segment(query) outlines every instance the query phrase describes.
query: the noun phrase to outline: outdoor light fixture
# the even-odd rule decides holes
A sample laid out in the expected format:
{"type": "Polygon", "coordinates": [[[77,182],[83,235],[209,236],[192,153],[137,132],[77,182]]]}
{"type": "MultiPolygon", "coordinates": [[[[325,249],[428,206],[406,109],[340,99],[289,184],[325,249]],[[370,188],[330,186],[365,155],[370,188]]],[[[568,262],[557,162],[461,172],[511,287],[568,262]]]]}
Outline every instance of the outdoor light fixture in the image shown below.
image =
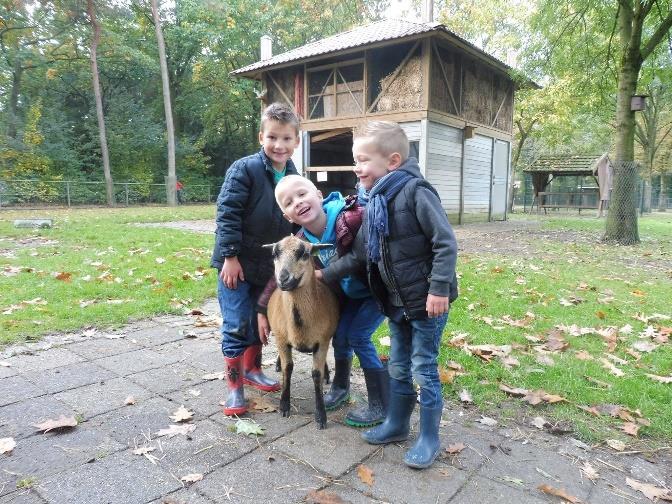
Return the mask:
{"type": "Polygon", "coordinates": [[[646,106],[646,97],[649,95],[633,95],[631,98],[631,111],[641,111],[645,110],[646,106]]]}

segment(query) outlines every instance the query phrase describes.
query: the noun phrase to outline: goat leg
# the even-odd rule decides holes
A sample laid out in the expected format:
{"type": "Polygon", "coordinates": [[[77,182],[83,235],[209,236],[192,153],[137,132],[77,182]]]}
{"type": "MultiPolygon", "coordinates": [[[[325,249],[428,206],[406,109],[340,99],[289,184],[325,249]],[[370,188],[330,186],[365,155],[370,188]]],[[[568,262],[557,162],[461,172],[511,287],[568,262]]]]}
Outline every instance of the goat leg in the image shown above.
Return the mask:
{"type": "Polygon", "coordinates": [[[290,417],[290,391],[291,377],[293,369],[293,362],[291,353],[291,349],[287,346],[281,348],[280,355],[282,370],[282,384],[279,411],[283,417],[290,417]]]}
{"type": "Polygon", "coordinates": [[[329,384],[330,384],[330,372],[329,368],[328,363],[325,362],[324,369],[324,383],[329,384]]]}
{"type": "Polygon", "coordinates": [[[313,352],[313,369],[312,374],[315,390],[315,421],[318,429],[322,429],[326,428],[327,420],[326,410],[324,402],[322,382],[323,378],[322,373],[325,368],[327,350],[326,345],[321,345],[313,352]]]}
{"type": "Polygon", "coordinates": [[[281,360],[279,355],[276,360],[276,367],[275,365],[276,372],[280,373],[282,371],[281,360]]]}

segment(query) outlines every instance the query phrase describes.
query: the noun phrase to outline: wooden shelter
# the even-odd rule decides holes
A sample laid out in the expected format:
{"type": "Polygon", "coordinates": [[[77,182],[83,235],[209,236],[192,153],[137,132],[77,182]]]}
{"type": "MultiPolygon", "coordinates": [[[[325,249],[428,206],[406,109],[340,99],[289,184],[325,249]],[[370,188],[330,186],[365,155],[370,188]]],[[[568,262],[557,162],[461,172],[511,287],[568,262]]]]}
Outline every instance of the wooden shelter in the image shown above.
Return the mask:
{"type": "Polygon", "coordinates": [[[353,129],[363,122],[373,120],[387,120],[399,122],[408,135],[412,155],[418,158],[423,175],[437,188],[451,223],[505,219],[510,163],[515,83],[510,76],[511,68],[456,35],[439,23],[419,23],[397,20],[384,20],[323,39],[275,56],[266,55],[261,61],[233,71],[234,75],[260,80],[262,86],[261,97],[265,104],[277,101],[289,103],[302,117],[302,147],[296,151],[295,164],[324,191],[353,192],[356,181],[353,172],[352,145],[353,129]]]}
{"type": "Polygon", "coordinates": [[[583,155],[544,155],[539,157],[527,167],[522,170],[531,176],[534,196],[530,211],[537,204],[537,211],[549,208],[565,208],[586,209],[601,208],[603,203],[609,200],[612,178],[608,170],[606,176],[601,172],[605,168],[611,170],[607,153],[603,154],[583,155]],[[545,190],[554,179],[571,176],[578,177],[592,177],[595,182],[595,187],[585,188],[579,186],[577,190],[560,192],[550,192],[545,190]]]}

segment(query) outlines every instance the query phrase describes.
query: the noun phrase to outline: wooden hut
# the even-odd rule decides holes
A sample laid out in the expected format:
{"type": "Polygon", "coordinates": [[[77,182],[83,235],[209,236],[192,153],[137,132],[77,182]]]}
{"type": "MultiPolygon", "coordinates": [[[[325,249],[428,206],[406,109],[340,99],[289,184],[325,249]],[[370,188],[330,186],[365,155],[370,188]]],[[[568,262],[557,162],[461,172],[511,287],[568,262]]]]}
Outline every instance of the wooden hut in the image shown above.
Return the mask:
{"type": "Polygon", "coordinates": [[[355,185],[352,154],[353,128],[367,120],[387,120],[399,122],[408,135],[412,155],[418,158],[423,174],[437,189],[450,220],[454,223],[505,219],[510,163],[515,83],[510,76],[511,68],[451,32],[443,25],[434,22],[420,23],[397,20],[384,20],[332,36],[274,56],[269,55],[268,40],[262,40],[262,60],[234,71],[233,75],[260,80],[262,89],[260,96],[265,104],[277,101],[289,103],[302,117],[302,147],[296,151],[295,162],[323,191],[338,190],[351,193],[355,185]]]}

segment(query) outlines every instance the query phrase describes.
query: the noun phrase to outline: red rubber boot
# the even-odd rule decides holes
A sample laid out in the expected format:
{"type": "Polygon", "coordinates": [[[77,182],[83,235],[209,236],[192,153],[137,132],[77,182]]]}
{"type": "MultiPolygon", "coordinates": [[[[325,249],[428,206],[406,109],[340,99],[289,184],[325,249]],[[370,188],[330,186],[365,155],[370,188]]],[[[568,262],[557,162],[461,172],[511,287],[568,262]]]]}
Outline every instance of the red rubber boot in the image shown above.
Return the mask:
{"type": "Polygon", "coordinates": [[[224,405],[223,412],[226,416],[240,415],[248,411],[244,395],[243,379],[242,374],[244,353],[234,358],[224,357],[226,365],[226,371],[229,394],[224,405]]]}
{"type": "Polygon", "coordinates": [[[275,392],[280,390],[280,384],[275,380],[265,375],[261,369],[262,353],[262,344],[247,347],[243,355],[243,381],[244,383],[264,392],[275,392]]]}

